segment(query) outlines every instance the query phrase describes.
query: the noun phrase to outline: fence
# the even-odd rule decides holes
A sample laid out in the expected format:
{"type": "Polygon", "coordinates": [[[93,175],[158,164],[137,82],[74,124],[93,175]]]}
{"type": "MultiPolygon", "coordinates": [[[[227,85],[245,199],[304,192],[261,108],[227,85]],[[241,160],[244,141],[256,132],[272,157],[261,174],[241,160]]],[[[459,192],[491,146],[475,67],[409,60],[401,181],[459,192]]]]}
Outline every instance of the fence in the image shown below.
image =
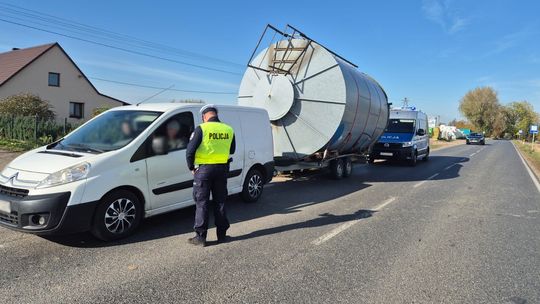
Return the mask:
{"type": "Polygon", "coordinates": [[[60,138],[75,129],[79,124],[68,123],[66,118],[62,123],[56,120],[42,119],[36,116],[18,116],[12,115],[4,116],[0,115],[0,138],[25,141],[36,142],[48,143],[60,138]]]}

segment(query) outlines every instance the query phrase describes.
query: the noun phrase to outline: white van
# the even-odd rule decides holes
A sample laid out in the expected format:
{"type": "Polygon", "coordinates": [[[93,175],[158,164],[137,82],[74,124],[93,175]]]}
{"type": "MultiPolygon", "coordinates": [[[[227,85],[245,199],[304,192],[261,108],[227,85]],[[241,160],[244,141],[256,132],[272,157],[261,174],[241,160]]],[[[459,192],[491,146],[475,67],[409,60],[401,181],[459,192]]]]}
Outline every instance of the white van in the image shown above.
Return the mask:
{"type": "MultiPolygon", "coordinates": [[[[190,135],[201,120],[199,113],[201,105],[168,103],[135,105],[114,108],[92,119],[62,139],[52,144],[28,152],[16,158],[0,174],[0,225],[19,231],[41,234],[71,233],[90,230],[95,236],[105,240],[122,238],[133,232],[143,218],[152,216],[193,205],[192,191],[193,177],[186,163],[186,148],[190,135]],[[167,125],[175,120],[175,130],[168,130],[167,125]]],[[[228,184],[229,194],[240,193],[246,201],[255,201],[261,196],[264,184],[271,180],[273,173],[273,141],[267,111],[260,109],[236,106],[218,106],[220,120],[234,127],[236,142],[236,152],[232,155],[228,184]]]]}
{"type": "Polygon", "coordinates": [[[418,158],[428,161],[430,150],[429,142],[428,119],[426,114],[414,108],[400,108],[398,109],[392,109],[389,114],[389,119],[386,129],[377,142],[372,148],[369,154],[369,162],[372,163],[377,159],[385,159],[406,160],[412,166],[416,166],[418,158]]]}

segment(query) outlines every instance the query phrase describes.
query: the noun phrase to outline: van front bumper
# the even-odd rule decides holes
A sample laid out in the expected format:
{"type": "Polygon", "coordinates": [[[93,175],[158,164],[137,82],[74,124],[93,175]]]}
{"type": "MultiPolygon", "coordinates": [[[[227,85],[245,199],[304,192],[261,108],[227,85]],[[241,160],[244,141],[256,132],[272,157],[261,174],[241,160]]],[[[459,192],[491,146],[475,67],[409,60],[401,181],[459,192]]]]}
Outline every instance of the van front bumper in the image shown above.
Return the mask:
{"type": "Polygon", "coordinates": [[[412,145],[411,147],[391,148],[374,148],[370,153],[370,158],[375,159],[393,159],[402,160],[411,159],[414,153],[414,148],[412,145]]]}
{"type": "Polygon", "coordinates": [[[50,194],[20,197],[16,197],[0,193],[0,201],[3,207],[0,211],[0,226],[18,231],[39,234],[57,234],[79,232],[89,230],[91,223],[95,207],[98,202],[81,204],[73,206],[66,206],[72,193],[68,192],[50,194]]]}

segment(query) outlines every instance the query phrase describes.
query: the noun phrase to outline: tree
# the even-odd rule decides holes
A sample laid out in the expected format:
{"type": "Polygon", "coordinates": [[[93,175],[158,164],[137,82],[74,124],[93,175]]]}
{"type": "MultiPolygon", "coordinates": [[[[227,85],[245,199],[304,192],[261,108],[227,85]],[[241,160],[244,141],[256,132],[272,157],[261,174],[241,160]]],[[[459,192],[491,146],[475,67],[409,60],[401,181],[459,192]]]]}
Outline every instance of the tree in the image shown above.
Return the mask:
{"type": "Polygon", "coordinates": [[[49,102],[42,100],[39,96],[28,93],[21,93],[21,94],[9,96],[5,98],[0,100],[0,115],[34,116],[38,115],[37,116],[43,119],[49,120],[53,120],[55,118],[55,114],[49,102]]]}
{"type": "Polygon", "coordinates": [[[512,134],[516,134],[519,130],[523,130],[526,135],[531,125],[537,123],[539,120],[538,114],[534,111],[534,107],[530,103],[526,101],[521,101],[519,102],[513,102],[509,104],[508,109],[508,116],[509,122],[512,126],[512,134]]]}
{"type": "Polygon", "coordinates": [[[171,102],[172,103],[190,103],[203,104],[207,103],[203,100],[201,99],[181,99],[177,100],[173,99],[171,102]]]}
{"type": "Polygon", "coordinates": [[[460,112],[475,126],[476,131],[483,131],[487,134],[491,134],[493,130],[493,126],[498,117],[501,106],[498,99],[496,91],[490,87],[479,87],[466,93],[466,95],[461,99],[459,107],[460,112]]]}
{"type": "Polygon", "coordinates": [[[474,125],[473,125],[469,122],[464,120],[460,120],[454,119],[448,123],[448,125],[453,126],[454,126],[459,129],[469,129],[474,130],[474,125]]]}

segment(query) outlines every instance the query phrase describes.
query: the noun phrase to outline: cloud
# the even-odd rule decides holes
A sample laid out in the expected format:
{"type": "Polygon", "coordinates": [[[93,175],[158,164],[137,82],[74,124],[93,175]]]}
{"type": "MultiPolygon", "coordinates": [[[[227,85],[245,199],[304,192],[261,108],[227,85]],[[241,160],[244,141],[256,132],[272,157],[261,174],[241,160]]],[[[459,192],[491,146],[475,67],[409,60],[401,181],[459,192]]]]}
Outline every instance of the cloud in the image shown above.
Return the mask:
{"type": "Polygon", "coordinates": [[[469,19],[458,15],[457,11],[451,7],[453,2],[449,0],[423,0],[422,9],[425,17],[429,20],[437,24],[448,34],[453,34],[457,33],[466,29],[470,22],[469,19]]]}
{"type": "Polygon", "coordinates": [[[498,54],[510,49],[514,48],[520,45],[523,41],[527,40],[536,33],[530,27],[526,27],[519,30],[503,36],[494,42],[495,46],[488,54],[489,55],[498,54]]]}

